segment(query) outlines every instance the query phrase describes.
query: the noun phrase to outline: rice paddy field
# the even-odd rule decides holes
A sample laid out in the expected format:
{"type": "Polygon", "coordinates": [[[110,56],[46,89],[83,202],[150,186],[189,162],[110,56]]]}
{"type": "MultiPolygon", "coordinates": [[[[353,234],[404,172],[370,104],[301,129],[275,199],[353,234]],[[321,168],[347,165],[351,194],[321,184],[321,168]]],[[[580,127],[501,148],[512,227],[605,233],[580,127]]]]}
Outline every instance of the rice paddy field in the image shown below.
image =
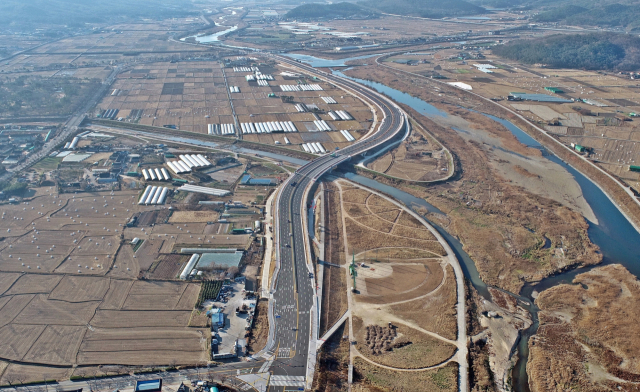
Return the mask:
{"type": "Polygon", "coordinates": [[[271,145],[279,145],[300,150],[303,143],[318,142],[328,151],[351,144],[339,131],[346,130],[357,139],[366,133],[372,125],[373,115],[369,107],[357,98],[330,84],[295,72],[279,64],[248,61],[246,67],[235,66],[231,63],[223,63],[207,61],[194,61],[181,63],[146,63],[121,74],[112,87],[112,94],[107,94],[97,106],[103,111],[119,109],[116,119],[157,127],[170,126],[181,130],[205,134],[209,132],[208,124],[235,124],[237,133],[245,140],[271,145]],[[264,123],[273,121],[292,122],[298,132],[242,134],[238,127],[240,123],[264,123]],[[256,73],[250,69],[252,63],[261,73],[273,77],[266,85],[259,85],[257,81],[247,81],[246,76],[256,73]],[[298,86],[302,84],[319,84],[321,91],[282,91],[281,85],[298,86]],[[334,120],[329,111],[345,111],[351,116],[350,120],[334,120]],[[313,123],[318,120],[325,120],[331,131],[318,131],[318,127],[313,123]],[[299,112],[295,107],[300,104],[305,105],[307,111],[299,112]],[[239,92],[230,92],[229,86],[238,86],[239,92]],[[332,99],[331,104],[321,97],[332,99]],[[283,97],[288,97],[286,103],[283,97]]]}
{"type": "Polygon", "coordinates": [[[155,223],[158,216],[170,218],[165,206],[138,206],[139,190],[66,194],[59,194],[52,188],[36,188],[35,196],[20,203],[0,205],[0,231],[4,232],[0,245],[0,357],[20,364],[8,363],[0,383],[19,382],[16,374],[24,374],[24,382],[42,380],[42,375],[30,367],[45,369],[50,365],[53,370],[49,378],[62,378],[70,376],[74,367],[81,369],[113,363],[130,366],[144,366],[194,363],[208,360],[210,334],[204,323],[189,323],[200,289],[200,283],[176,280],[188,257],[172,252],[184,246],[245,248],[249,243],[248,235],[230,236],[226,232],[232,225],[209,224],[220,216],[216,211],[192,211],[187,207],[177,208],[175,216],[166,223],[155,223]],[[126,223],[135,214],[142,216],[150,215],[153,219],[141,219],[143,226],[127,227],[126,223]],[[135,236],[143,241],[138,247],[130,243],[135,236]]]}

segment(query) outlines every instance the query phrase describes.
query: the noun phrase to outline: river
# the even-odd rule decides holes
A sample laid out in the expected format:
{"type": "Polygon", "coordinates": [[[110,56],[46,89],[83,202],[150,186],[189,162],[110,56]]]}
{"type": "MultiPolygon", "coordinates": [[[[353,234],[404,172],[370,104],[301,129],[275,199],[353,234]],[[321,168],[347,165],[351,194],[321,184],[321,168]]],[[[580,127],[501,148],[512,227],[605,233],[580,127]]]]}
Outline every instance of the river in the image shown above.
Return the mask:
{"type": "Polygon", "coordinates": [[[185,41],[189,38],[193,38],[199,43],[205,44],[208,43],[213,43],[218,42],[220,37],[236,30],[237,30],[238,26],[234,26],[222,31],[207,35],[195,35],[187,37],[181,38],[180,41],[185,41]]]}
{"type": "MultiPolygon", "coordinates": [[[[640,234],[597,185],[581,173],[554,155],[545,150],[542,145],[511,122],[491,115],[484,115],[505,126],[522,144],[543,150],[546,158],[562,166],[573,176],[580,187],[584,197],[596,216],[598,224],[589,221],[588,235],[591,241],[600,247],[603,257],[602,265],[617,263],[621,264],[637,277],[640,276],[640,234]]],[[[538,324],[537,309],[533,301],[532,294],[562,283],[570,283],[577,274],[586,272],[589,268],[582,268],[562,273],[547,278],[536,284],[526,284],[519,295],[513,295],[520,300],[520,304],[531,313],[533,322],[530,328],[522,332],[518,345],[518,359],[512,373],[513,389],[518,392],[529,392],[526,364],[528,359],[528,338],[537,332],[538,324]]],[[[444,112],[422,100],[400,91],[379,83],[349,77],[334,69],[334,74],[356,81],[370,87],[400,103],[406,104],[427,117],[448,116],[444,112]]],[[[474,262],[462,248],[462,244],[454,237],[438,226],[433,225],[449,243],[460,261],[464,273],[478,292],[485,298],[489,298],[488,287],[480,278],[474,262]]],[[[410,207],[420,206],[427,208],[430,212],[441,213],[437,208],[407,193],[364,177],[353,174],[347,174],[349,179],[385,193],[401,201],[410,207]]],[[[356,57],[339,60],[327,60],[304,55],[288,55],[316,67],[344,66],[347,61],[362,58],[356,57]]]]}

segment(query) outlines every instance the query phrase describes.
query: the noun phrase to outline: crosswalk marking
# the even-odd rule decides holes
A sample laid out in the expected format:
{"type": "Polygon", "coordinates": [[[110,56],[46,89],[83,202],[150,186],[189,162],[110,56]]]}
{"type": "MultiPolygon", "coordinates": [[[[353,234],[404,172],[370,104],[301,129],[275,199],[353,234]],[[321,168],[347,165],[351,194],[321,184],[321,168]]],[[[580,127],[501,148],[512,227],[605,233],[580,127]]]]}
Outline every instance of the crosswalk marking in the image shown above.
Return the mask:
{"type": "Polygon", "coordinates": [[[259,373],[263,373],[267,371],[270,367],[273,362],[273,360],[269,360],[264,363],[258,372],[259,373]]]}
{"type": "Polygon", "coordinates": [[[279,376],[275,375],[270,377],[269,381],[269,385],[272,386],[298,387],[305,387],[305,376],[279,376]]]}

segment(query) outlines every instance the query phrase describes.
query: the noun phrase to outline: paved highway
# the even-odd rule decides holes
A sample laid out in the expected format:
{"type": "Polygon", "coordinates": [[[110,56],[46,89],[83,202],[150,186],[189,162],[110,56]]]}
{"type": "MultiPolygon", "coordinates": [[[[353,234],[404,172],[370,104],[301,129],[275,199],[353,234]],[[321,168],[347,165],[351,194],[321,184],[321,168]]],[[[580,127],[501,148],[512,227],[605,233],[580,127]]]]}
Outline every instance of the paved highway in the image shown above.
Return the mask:
{"type": "Polygon", "coordinates": [[[277,200],[276,244],[280,266],[273,295],[275,324],[275,334],[270,351],[277,359],[270,367],[273,375],[288,380],[291,387],[308,385],[313,373],[312,367],[306,365],[315,363],[315,358],[309,358],[310,340],[314,348],[317,337],[313,321],[315,281],[309,274],[310,270],[307,266],[307,251],[305,247],[305,234],[303,216],[306,206],[308,186],[334,167],[356,155],[360,154],[383,144],[405,129],[405,117],[403,112],[388,99],[357,83],[322,72],[287,58],[277,57],[278,61],[298,67],[310,74],[321,77],[333,83],[347,88],[373,102],[383,113],[384,117],[378,129],[369,137],[331,155],[327,154],[314,160],[296,171],[285,183],[277,200]]]}

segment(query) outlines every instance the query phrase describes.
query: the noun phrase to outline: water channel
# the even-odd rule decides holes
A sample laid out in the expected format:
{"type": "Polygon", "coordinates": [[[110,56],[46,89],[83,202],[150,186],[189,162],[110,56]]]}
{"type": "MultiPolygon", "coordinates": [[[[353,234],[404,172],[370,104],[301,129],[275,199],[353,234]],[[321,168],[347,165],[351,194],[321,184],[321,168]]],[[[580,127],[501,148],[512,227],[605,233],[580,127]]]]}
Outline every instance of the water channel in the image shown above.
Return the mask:
{"type": "MultiPolygon", "coordinates": [[[[546,151],[542,145],[511,122],[494,116],[483,114],[506,127],[522,144],[543,150],[545,157],[563,167],[573,176],[580,187],[584,197],[596,216],[598,223],[589,222],[588,235],[592,242],[599,246],[604,259],[600,266],[613,263],[621,264],[637,277],[640,276],[640,234],[599,187],[581,173],[554,155],[546,151]]],[[[537,309],[533,301],[532,294],[562,283],[570,283],[577,274],[585,272],[590,268],[583,268],[560,273],[534,284],[527,284],[516,297],[522,306],[531,313],[533,323],[529,329],[522,331],[518,346],[518,359],[512,373],[512,386],[516,392],[529,392],[528,379],[526,368],[528,356],[528,340],[538,329],[537,309]]],[[[334,74],[353,80],[370,87],[400,103],[406,104],[427,117],[448,116],[444,112],[422,100],[379,83],[349,77],[334,69],[334,74]]],[[[480,278],[474,262],[464,251],[460,242],[440,227],[433,225],[447,240],[461,262],[461,266],[466,277],[482,297],[489,298],[488,287],[480,278]]],[[[376,189],[401,201],[410,207],[421,206],[434,213],[442,213],[433,206],[418,198],[397,189],[355,174],[348,174],[348,178],[363,185],[376,189]]],[[[327,60],[304,55],[288,55],[316,67],[345,66],[345,62],[364,57],[357,57],[338,60],[327,60]]]]}
{"type": "Polygon", "coordinates": [[[179,39],[181,41],[185,41],[189,38],[194,38],[197,42],[202,44],[218,42],[220,37],[236,30],[237,30],[238,26],[233,26],[228,29],[211,34],[207,35],[195,35],[179,39]]]}

